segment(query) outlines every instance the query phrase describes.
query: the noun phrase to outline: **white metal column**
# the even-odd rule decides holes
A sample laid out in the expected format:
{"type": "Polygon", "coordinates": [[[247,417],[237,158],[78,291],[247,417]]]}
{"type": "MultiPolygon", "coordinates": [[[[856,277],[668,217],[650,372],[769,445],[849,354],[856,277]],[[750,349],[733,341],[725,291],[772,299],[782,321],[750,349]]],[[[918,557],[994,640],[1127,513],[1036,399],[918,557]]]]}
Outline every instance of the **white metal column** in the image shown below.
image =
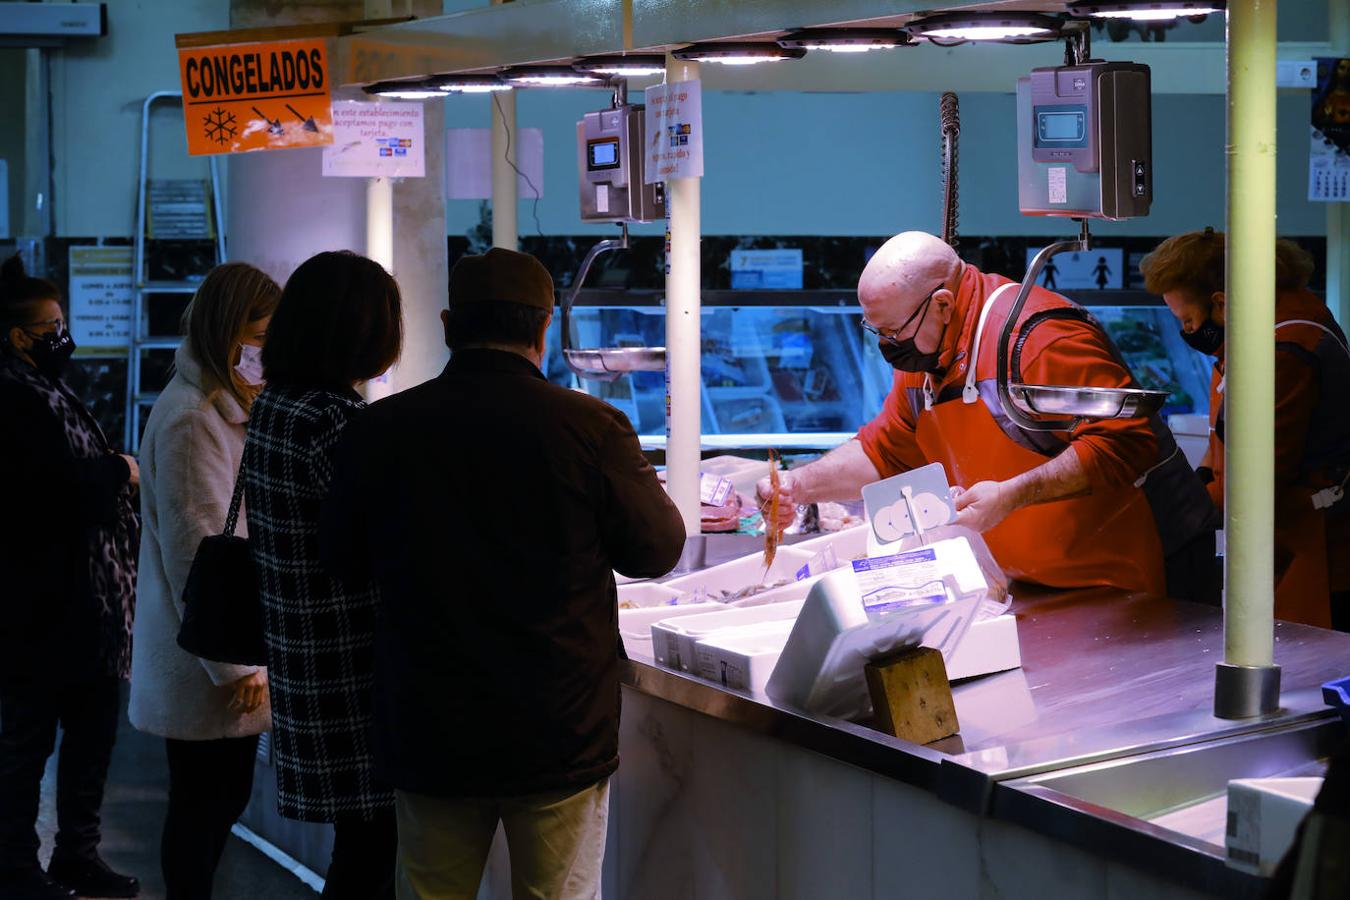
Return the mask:
{"type": "MultiPolygon", "coordinates": [[[[668,270],[666,278],[666,335],[669,414],[666,455],[668,492],[683,516],[688,536],[701,534],[699,479],[701,439],[701,270],[700,249],[701,177],[669,180],[666,194],[669,234],[668,270]]],[[[667,57],[666,81],[671,83],[695,80],[699,78],[699,63],[667,57]]]]}

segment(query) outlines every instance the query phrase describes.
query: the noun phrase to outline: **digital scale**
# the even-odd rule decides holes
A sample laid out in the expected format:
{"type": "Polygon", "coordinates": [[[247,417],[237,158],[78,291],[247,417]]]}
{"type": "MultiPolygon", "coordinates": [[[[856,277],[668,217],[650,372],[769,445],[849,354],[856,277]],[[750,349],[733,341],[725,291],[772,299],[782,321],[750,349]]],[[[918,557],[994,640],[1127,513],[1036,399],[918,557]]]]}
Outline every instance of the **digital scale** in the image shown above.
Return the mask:
{"type": "Polygon", "coordinates": [[[1004,414],[1022,430],[1039,432],[1071,430],[1082,420],[1147,417],[1161,408],[1169,393],[1135,388],[1105,388],[1070,385],[1035,385],[1012,382],[1009,358],[1011,336],[1027,298],[1048,260],[1060,252],[1091,250],[1090,219],[1121,220],[1148,214],[1152,200],[1151,81],[1147,65],[1089,59],[1089,33],[1081,30],[1068,38],[1065,66],[1037,68],[1017,83],[1019,206],[1022,214],[1073,218],[1080,222],[1079,238],[1051,244],[1038,253],[1028,268],[999,336],[996,380],[1004,414]]]}
{"type": "Polygon", "coordinates": [[[622,104],[612,108],[586,114],[577,125],[581,215],[582,221],[625,223],[654,221],[665,217],[664,183],[643,184],[643,143],[645,106],[622,104]]]}
{"type": "Polygon", "coordinates": [[[1037,69],[1017,82],[1017,103],[1020,211],[1025,215],[1084,217],[1118,220],[1148,215],[1152,197],[1151,112],[1150,72],[1147,66],[1126,62],[1089,61],[1078,65],[1037,69]]]}
{"type": "Polygon", "coordinates": [[[611,108],[585,114],[577,124],[577,140],[581,219],[588,222],[608,222],[622,225],[621,237],[600,241],[589,250],[561,305],[563,357],[569,369],[579,378],[609,382],[627,373],[638,371],[665,371],[666,359],[665,347],[575,348],[572,341],[571,312],[595,258],[608,251],[629,248],[628,223],[654,221],[665,217],[664,183],[645,184],[643,142],[646,107],[623,102],[624,87],[618,85],[611,108]]]}

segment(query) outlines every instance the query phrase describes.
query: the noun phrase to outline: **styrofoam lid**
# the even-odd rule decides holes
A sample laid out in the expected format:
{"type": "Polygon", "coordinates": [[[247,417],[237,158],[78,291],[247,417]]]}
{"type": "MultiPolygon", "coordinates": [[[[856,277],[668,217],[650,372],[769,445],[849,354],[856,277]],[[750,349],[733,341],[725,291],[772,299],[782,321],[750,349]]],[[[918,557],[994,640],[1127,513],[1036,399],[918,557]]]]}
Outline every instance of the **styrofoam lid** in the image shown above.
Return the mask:
{"type": "Polygon", "coordinates": [[[758,624],[774,621],[794,621],[803,606],[804,599],[752,607],[735,607],[660,621],[655,624],[667,629],[689,635],[707,635],[722,629],[758,624]]]}
{"type": "Polygon", "coordinates": [[[792,627],[792,619],[755,626],[747,626],[728,630],[724,633],[716,633],[698,641],[698,646],[710,649],[724,650],[748,656],[769,652],[781,652],[786,642],[792,627]]]}

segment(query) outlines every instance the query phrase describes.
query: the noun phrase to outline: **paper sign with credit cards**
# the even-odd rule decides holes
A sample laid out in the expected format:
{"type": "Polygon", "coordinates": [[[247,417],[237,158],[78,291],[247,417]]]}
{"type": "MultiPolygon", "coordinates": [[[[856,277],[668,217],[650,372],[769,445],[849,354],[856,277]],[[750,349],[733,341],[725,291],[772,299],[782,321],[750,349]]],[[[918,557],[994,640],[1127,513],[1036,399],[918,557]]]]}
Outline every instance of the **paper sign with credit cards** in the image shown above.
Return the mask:
{"type": "Polygon", "coordinates": [[[910,488],[920,528],[925,531],[949,523],[955,516],[944,468],[940,462],[927,465],[862,487],[865,511],[877,543],[882,544],[894,543],[915,532],[904,498],[904,488],[910,488]]]}
{"type": "Polygon", "coordinates": [[[326,41],[319,39],[179,49],[179,61],[188,151],[193,156],[324,145],[334,142],[330,88],[331,81],[326,41]]]}
{"type": "Polygon", "coordinates": [[[322,175],[332,177],[425,177],[423,104],[419,102],[404,103],[343,101],[333,102],[333,145],[324,148],[322,156],[322,175]]]}

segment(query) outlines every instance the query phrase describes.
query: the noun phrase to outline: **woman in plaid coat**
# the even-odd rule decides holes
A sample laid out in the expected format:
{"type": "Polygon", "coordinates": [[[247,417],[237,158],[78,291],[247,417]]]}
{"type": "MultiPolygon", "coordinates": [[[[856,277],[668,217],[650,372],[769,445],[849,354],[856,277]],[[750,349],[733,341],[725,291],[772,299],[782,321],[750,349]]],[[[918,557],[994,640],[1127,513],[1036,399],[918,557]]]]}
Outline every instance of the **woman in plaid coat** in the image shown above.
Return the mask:
{"type": "Polygon", "coordinates": [[[378,592],[373,583],[346,583],[327,574],[320,565],[317,534],[320,505],[331,481],[333,452],[347,423],[365,406],[353,387],[381,374],[397,359],[401,344],[401,303],[397,284],[376,262],[345,251],[321,253],[302,264],[288,280],[270,326],[262,358],[267,386],[252,404],[243,462],[251,548],[257,568],[265,617],[280,814],[289,818],[335,824],[334,845],[324,897],[391,898],[397,840],[392,791],[373,778],[370,748],[374,633],[378,592]]]}

